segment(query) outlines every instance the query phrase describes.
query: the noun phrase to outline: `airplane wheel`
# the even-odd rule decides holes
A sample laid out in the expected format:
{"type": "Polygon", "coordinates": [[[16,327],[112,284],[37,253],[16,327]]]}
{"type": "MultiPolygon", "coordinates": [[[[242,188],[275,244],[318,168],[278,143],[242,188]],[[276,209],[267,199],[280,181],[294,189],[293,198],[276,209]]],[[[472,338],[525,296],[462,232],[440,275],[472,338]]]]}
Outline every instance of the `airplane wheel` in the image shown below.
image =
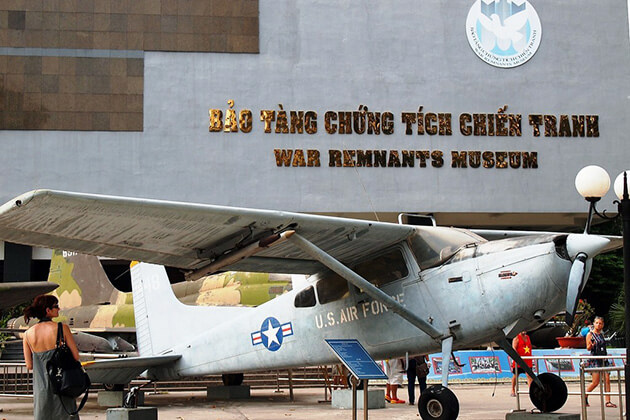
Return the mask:
{"type": "Polygon", "coordinates": [[[243,373],[239,373],[235,374],[223,374],[222,377],[223,384],[226,386],[237,386],[241,385],[243,381],[244,375],[243,373]]]}
{"type": "Polygon", "coordinates": [[[421,395],[418,404],[419,414],[423,420],[453,420],[457,419],[459,411],[459,404],[456,396],[451,390],[441,385],[435,385],[427,388],[421,395]]]}
{"type": "Polygon", "coordinates": [[[551,373],[543,373],[537,376],[544,385],[544,389],[541,389],[534,381],[530,386],[529,395],[530,393],[530,399],[536,408],[537,408],[542,412],[552,412],[561,408],[567,400],[568,392],[566,385],[560,377],[551,373]]]}

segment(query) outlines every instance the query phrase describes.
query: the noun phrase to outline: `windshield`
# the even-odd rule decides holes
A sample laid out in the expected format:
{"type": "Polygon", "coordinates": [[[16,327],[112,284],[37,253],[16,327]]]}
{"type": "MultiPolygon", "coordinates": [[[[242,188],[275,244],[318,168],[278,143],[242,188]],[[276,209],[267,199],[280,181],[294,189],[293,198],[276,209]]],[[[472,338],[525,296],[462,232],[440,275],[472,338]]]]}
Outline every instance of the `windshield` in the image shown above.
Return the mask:
{"type": "Polygon", "coordinates": [[[483,238],[465,229],[438,227],[431,227],[417,226],[414,233],[410,239],[410,245],[420,268],[424,269],[439,265],[447,260],[464,246],[471,244],[486,242],[483,238]]]}
{"type": "Polygon", "coordinates": [[[537,244],[556,242],[556,246],[557,252],[561,255],[564,248],[566,254],[566,248],[562,239],[566,240],[566,235],[537,235],[517,237],[490,241],[480,245],[477,248],[463,249],[456,254],[448,263],[453,263],[474,257],[478,257],[484,255],[537,244]]]}

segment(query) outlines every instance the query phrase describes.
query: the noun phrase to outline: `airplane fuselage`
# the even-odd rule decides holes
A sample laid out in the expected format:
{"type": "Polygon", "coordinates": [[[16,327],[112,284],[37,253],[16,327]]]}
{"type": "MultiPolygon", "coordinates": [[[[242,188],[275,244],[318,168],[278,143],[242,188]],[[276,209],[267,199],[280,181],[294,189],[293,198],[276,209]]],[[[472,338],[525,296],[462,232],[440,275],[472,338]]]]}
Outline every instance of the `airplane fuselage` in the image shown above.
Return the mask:
{"type": "MultiPolygon", "coordinates": [[[[232,319],[225,319],[186,343],[175,343],[170,352],[183,356],[170,368],[152,368],[148,374],[153,379],[165,379],[186,376],[247,371],[333,363],[337,360],[323,340],[329,338],[357,338],[374,358],[381,359],[440,351],[440,343],[402,318],[384,305],[351,285],[341,297],[322,304],[322,300],[331,300],[331,294],[319,287],[315,278],[311,284],[318,293],[315,305],[296,304],[307,288],[290,292],[232,319]]],[[[489,244],[462,249],[452,258],[439,266],[421,270],[410,248],[405,241],[391,248],[401,253],[406,265],[404,276],[381,286],[383,291],[432,325],[445,336],[454,335],[453,349],[467,348],[495,341],[523,330],[534,328],[564,309],[568,274],[572,262],[559,254],[555,242],[547,240],[531,244],[497,241],[492,249],[489,244]]]]}

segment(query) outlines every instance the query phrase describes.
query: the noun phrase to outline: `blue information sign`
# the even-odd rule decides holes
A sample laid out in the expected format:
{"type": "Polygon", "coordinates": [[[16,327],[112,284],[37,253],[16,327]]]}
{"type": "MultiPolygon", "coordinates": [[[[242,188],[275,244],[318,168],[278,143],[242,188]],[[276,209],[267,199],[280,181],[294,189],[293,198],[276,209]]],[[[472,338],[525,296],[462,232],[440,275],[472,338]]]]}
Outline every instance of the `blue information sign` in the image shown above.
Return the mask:
{"type": "Polygon", "coordinates": [[[355,339],[324,339],[331,349],[356,378],[361,380],[366,379],[387,379],[381,368],[372,358],[362,345],[355,339]]]}

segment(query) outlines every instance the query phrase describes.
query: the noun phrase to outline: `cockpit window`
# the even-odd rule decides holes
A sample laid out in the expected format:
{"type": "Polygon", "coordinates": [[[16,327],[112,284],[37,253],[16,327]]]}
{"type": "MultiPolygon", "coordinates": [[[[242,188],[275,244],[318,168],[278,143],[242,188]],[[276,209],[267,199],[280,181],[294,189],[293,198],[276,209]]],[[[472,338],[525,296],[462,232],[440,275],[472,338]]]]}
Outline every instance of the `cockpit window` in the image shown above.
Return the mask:
{"type": "Polygon", "coordinates": [[[313,286],[309,286],[309,287],[297,293],[294,302],[295,307],[311,307],[315,306],[316,302],[315,293],[313,286]]]}
{"type": "Polygon", "coordinates": [[[566,235],[533,235],[531,236],[527,236],[510,238],[490,241],[484,243],[474,248],[460,250],[448,263],[452,263],[475,257],[476,257],[501,251],[505,251],[531,245],[555,242],[556,249],[561,248],[563,237],[566,241],[566,235]]]}
{"type": "MultiPolygon", "coordinates": [[[[394,249],[377,257],[363,262],[350,268],[359,275],[376,286],[380,287],[393,281],[404,278],[408,275],[408,270],[407,265],[402,253],[399,249],[394,249]]],[[[348,283],[344,278],[333,272],[328,272],[320,276],[316,284],[317,292],[317,296],[320,304],[325,304],[336,300],[343,299],[349,296],[349,290],[348,283]]]]}
{"type": "Polygon", "coordinates": [[[387,253],[365,262],[358,264],[354,269],[355,272],[376,286],[380,287],[393,281],[406,277],[408,274],[408,269],[402,253],[399,249],[395,249],[387,253]]]}
{"type": "Polygon", "coordinates": [[[316,288],[317,286],[317,293],[320,304],[324,304],[348,297],[349,295],[349,290],[347,281],[337,274],[333,272],[330,272],[323,275],[321,279],[317,281],[316,288]]]}
{"type": "Polygon", "coordinates": [[[485,242],[488,242],[481,237],[465,229],[430,227],[425,227],[417,226],[414,233],[410,239],[410,245],[420,267],[422,269],[433,267],[441,264],[454,255],[458,250],[466,245],[485,242]]]}

